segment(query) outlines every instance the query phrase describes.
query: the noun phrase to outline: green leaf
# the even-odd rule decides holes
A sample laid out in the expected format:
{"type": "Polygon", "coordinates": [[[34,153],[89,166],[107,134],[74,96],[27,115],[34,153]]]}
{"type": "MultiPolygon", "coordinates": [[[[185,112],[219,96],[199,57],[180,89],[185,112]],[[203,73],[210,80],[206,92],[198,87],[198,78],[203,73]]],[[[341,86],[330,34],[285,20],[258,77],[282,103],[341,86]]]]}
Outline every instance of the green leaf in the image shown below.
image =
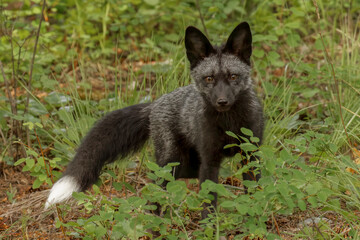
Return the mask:
{"type": "Polygon", "coordinates": [[[226,149],[234,147],[239,147],[239,144],[228,144],[224,146],[224,149],[226,149]]]}
{"type": "Polygon", "coordinates": [[[238,146],[240,146],[240,148],[246,152],[250,152],[255,151],[259,148],[258,147],[251,143],[242,143],[238,146]]]}
{"type": "MultiPolygon", "coordinates": [[[[75,222],[80,226],[83,226],[85,223],[84,219],[79,219],[75,222]]],[[[93,219],[93,217],[100,217],[97,215],[93,215],[95,216],[91,216],[88,220],[95,221],[100,220],[102,219],[93,219]]]]}
{"type": "Polygon", "coordinates": [[[293,158],[291,154],[289,154],[284,148],[282,151],[281,149],[280,156],[281,160],[285,162],[292,162],[293,158]]]}
{"type": "Polygon", "coordinates": [[[307,200],[312,206],[313,207],[317,207],[318,206],[316,197],[311,196],[311,198],[310,196],[307,200]]]}
{"type": "Polygon", "coordinates": [[[291,47],[297,47],[300,43],[301,39],[299,35],[297,33],[293,33],[288,35],[286,40],[287,44],[291,47]]]}
{"type": "Polygon", "coordinates": [[[333,143],[330,143],[328,144],[329,148],[334,155],[337,151],[338,149],[338,146],[337,145],[333,143]]]}
{"type": "Polygon", "coordinates": [[[34,124],[40,128],[43,128],[43,125],[40,123],[37,122],[34,124]]]}
{"type": "Polygon", "coordinates": [[[214,229],[210,228],[206,228],[204,232],[204,233],[208,239],[213,239],[214,231],[214,229]]]}
{"type": "Polygon", "coordinates": [[[201,188],[200,192],[204,192],[208,191],[211,192],[215,192],[219,194],[219,196],[226,196],[224,197],[234,196],[234,194],[230,192],[221,184],[217,184],[210,180],[206,180],[201,184],[201,188]]]}
{"type": "Polygon", "coordinates": [[[254,49],[253,52],[252,52],[255,57],[260,58],[264,57],[265,53],[262,49],[254,49]]]}
{"type": "Polygon", "coordinates": [[[183,181],[172,181],[174,182],[169,182],[166,186],[167,191],[170,193],[181,192],[185,192],[186,187],[186,183],[183,181]]]}
{"type": "Polygon", "coordinates": [[[121,182],[113,182],[113,184],[112,184],[114,188],[118,191],[122,191],[123,189],[123,183],[121,182]]]}
{"type": "Polygon", "coordinates": [[[270,174],[273,174],[275,170],[276,166],[275,161],[273,160],[268,160],[265,162],[265,166],[267,170],[268,170],[270,174]]]}
{"type": "Polygon", "coordinates": [[[172,167],[180,165],[180,163],[178,162],[171,162],[169,163],[165,166],[172,167]]]}
{"type": "Polygon", "coordinates": [[[160,0],[145,0],[143,1],[152,6],[158,5],[159,1],[160,0]]]}
{"type": "Polygon", "coordinates": [[[148,178],[154,181],[158,180],[157,179],[157,176],[153,173],[152,172],[148,172],[147,175],[148,178]]]}
{"type": "Polygon", "coordinates": [[[130,184],[126,182],[124,182],[124,184],[126,188],[127,189],[133,193],[136,193],[136,191],[134,187],[130,184]]]}
{"type": "Polygon", "coordinates": [[[300,210],[305,211],[306,209],[306,202],[304,200],[300,199],[298,201],[298,205],[300,209],[300,210]]]}
{"type": "Polygon", "coordinates": [[[132,197],[131,197],[128,199],[129,203],[133,205],[135,208],[139,208],[145,205],[146,205],[147,200],[139,197],[134,196],[132,197]]]}
{"type": "Polygon", "coordinates": [[[285,200],[289,208],[292,209],[296,206],[292,199],[290,197],[286,197],[285,200]]]}
{"type": "Polygon", "coordinates": [[[44,181],[47,179],[47,175],[46,174],[42,174],[38,176],[38,179],[43,182],[44,181]]]}
{"type": "MultiPolygon", "coordinates": [[[[48,113],[47,109],[40,103],[39,102],[34,100],[30,100],[29,103],[29,111],[32,115],[37,116],[38,116],[48,113]]],[[[39,123],[38,123],[38,124],[42,125],[39,123]]],[[[36,123],[35,124],[36,126],[36,123]]]]}
{"type": "Polygon", "coordinates": [[[22,124],[24,125],[22,126],[27,126],[29,130],[33,130],[34,126],[35,125],[31,122],[26,122],[22,124]]]}
{"type": "Polygon", "coordinates": [[[31,149],[29,149],[26,151],[28,155],[31,155],[35,157],[36,159],[38,157],[38,153],[31,149]]]}
{"type": "Polygon", "coordinates": [[[44,88],[51,89],[49,90],[54,90],[54,89],[58,84],[58,82],[57,81],[50,78],[48,78],[45,74],[41,76],[40,80],[44,88]]]}
{"type": "Polygon", "coordinates": [[[301,94],[306,98],[311,98],[320,91],[319,90],[318,88],[313,88],[311,89],[302,89],[301,94]]]}
{"type": "Polygon", "coordinates": [[[173,182],[169,182],[166,187],[167,191],[172,195],[172,200],[175,204],[179,204],[184,200],[186,196],[187,190],[185,182],[181,181],[171,181],[173,182]]]}
{"type": "Polygon", "coordinates": [[[32,174],[35,173],[36,173],[40,172],[43,168],[40,164],[36,163],[38,164],[35,164],[35,166],[32,170],[32,174]]]}
{"type": "Polygon", "coordinates": [[[80,200],[88,200],[91,198],[85,194],[86,193],[80,192],[73,192],[72,195],[75,199],[80,200]]]}
{"type": "Polygon", "coordinates": [[[254,34],[253,37],[253,43],[259,42],[272,41],[276,41],[278,40],[277,36],[273,35],[268,35],[254,34]]]}
{"type": "Polygon", "coordinates": [[[306,192],[310,195],[315,195],[318,191],[322,189],[323,186],[322,185],[320,182],[312,182],[314,183],[309,183],[309,185],[307,185],[305,189],[306,189],[306,192]]]}
{"type": "Polygon", "coordinates": [[[154,171],[160,170],[159,169],[160,167],[155,163],[153,162],[146,162],[147,167],[151,170],[154,171]]]}
{"type": "Polygon", "coordinates": [[[55,224],[55,227],[58,228],[62,225],[62,223],[58,218],[55,224]]]}
{"type": "Polygon", "coordinates": [[[301,25],[301,22],[298,20],[296,21],[290,21],[285,24],[285,28],[286,27],[294,29],[298,29],[301,25]]]}
{"type": "Polygon", "coordinates": [[[224,208],[231,208],[235,207],[236,203],[233,201],[226,201],[222,202],[220,206],[224,208]]]}
{"type": "Polygon", "coordinates": [[[33,184],[32,187],[34,189],[36,189],[39,188],[42,184],[44,182],[39,179],[36,179],[33,184]]]}
{"type": "Polygon", "coordinates": [[[267,159],[271,159],[273,162],[274,158],[274,152],[275,152],[274,148],[273,148],[269,146],[263,145],[260,147],[261,153],[262,151],[264,155],[267,159]]]}
{"type": "Polygon", "coordinates": [[[44,161],[41,157],[41,159],[38,159],[37,164],[43,168],[45,165],[44,161]]]}
{"type": "Polygon", "coordinates": [[[220,184],[216,184],[214,190],[214,191],[218,193],[219,196],[223,196],[227,197],[229,196],[233,196],[233,194],[227,190],[224,186],[225,185],[220,184]]]}
{"type": "Polygon", "coordinates": [[[188,196],[186,199],[186,203],[187,203],[189,209],[191,210],[195,210],[200,208],[201,206],[201,202],[199,200],[192,196],[188,196]]]}
{"type": "Polygon", "coordinates": [[[115,172],[109,169],[105,171],[107,172],[105,173],[107,173],[113,178],[117,178],[117,175],[114,173],[115,172]]]}
{"type": "Polygon", "coordinates": [[[232,132],[230,131],[226,131],[226,134],[234,138],[239,140],[238,136],[232,132]]]}
{"type": "Polygon", "coordinates": [[[326,202],[328,198],[332,193],[333,192],[329,189],[324,188],[326,189],[322,189],[317,193],[318,199],[322,202],[326,202]]]}
{"type": "Polygon", "coordinates": [[[244,215],[248,213],[249,206],[245,204],[236,204],[236,206],[235,206],[238,212],[242,215],[244,215]]]}
{"type": "Polygon", "coordinates": [[[250,137],[250,141],[254,143],[257,143],[261,140],[257,137],[250,137]]]}
{"type": "Polygon", "coordinates": [[[31,158],[27,158],[26,161],[26,165],[30,168],[32,168],[35,164],[35,160],[31,158]]]}
{"type": "Polygon", "coordinates": [[[113,212],[108,212],[100,211],[100,216],[102,221],[106,220],[109,221],[107,220],[112,220],[113,218],[113,212]]]}
{"type": "Polygon", "coordinates": [[[20,159],[14,163],[14,166],[20,165],[21,163],[25,162],[27,158],[22,158],[20,159]]]}
{"type": "Polygon", "coordinates": [[[242,126],[241,131],[244,135],[252,137],[253,135],[253,133],[250,129],[244,128],[242,126]]]}
{"type": "Polygon", "coordinates": [[[100,190],[99,185],[98,187],[95,183],[93,186],[92,184],[92,189],[94,190],[95,194],[100,194],[100,190]]]}
{"type": "Polygon", "coordinates": [[[289,189],[287,184],[283,183],[279,184],[278,185],[278,190],[283,197],[286,198],[288,197],[289,189]]]}

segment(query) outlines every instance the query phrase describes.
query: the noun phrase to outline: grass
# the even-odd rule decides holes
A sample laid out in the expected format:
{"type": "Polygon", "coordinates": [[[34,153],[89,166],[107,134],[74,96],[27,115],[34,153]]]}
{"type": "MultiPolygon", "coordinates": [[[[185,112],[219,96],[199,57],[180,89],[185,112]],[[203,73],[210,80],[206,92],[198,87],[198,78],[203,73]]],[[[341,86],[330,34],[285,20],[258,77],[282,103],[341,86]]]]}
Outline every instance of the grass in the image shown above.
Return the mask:
{"type": "MultiPolygon", "coordinates": [[[[265,15],[269,3],[264,3],[252,12],[254,39],[259,39],[262,35],[279,40],[263,40],[254,42],[253,75],[267,117],[262,163],[263,175],[262,190],[257,190],[251,199],[242,194],[242,187],[237,179],[229,176],[239,176],[236,159],[223,164],[222,183],[232,185],[223,190],[218,186],[213,188],[221,193],[219,212],[207,222],[200,223],[197,215],[199,203],[204,200],[206,193],[197,194],[190,180],[189,189],[176,182],[165,192],[148,183],[150,177],[160,179],[166,175],[166,170],[157,169],[154,175],[145,176],[149,171],[145,164],[154,161],[152,148],[150,144],[139,153],[122,162],[107,166],[102,177],[101,191],[96,188],[86,196],[81,194],[76,197],[82,204],[72,206],[75,210],[66,205],[60,206],[63,223],[57,220],[57,227],[62,224],[72,236],[87,236],[93,238],[136,238],[146,235],[146,227],[155,229],[170,238],[217,238],[221,236],[254,237],[265,237],[271,239],[275,233],[286,239],[341,239],[348,235],[358,240],[360,228],[359,216],[360,204],[359,164],[360,160],[360,105],[359,34],[358,17],[351,13],[352,9],[341,7],[339,2],[328,4],[324,1],[318,1],[320,19],[316,20],[314,5],[308,2],[296,6],[305,14],[299,17],[289,14],[291,7],[287,4],[277,5],[278,11],[272,15],[265,15]],[[147,207],[140,203],[144,199],[151,202],[157,198],[169,206],[173,215],[166,215],[161,219],[146,213],[147,207]],[[283,217],[296,225],[311,217],[324,217],[333,223],[323,222],[313,227],[305,226],[297,232],[280,221],[283,217]],[[277,35],[272,32],[280,30],[273,26],[280,22],[288,35],[277,35]],[[286,37],[301,35],[300,40],[289,41],[286,37]],[[166,229],[158,229],[156,223],[171,226],[166,229]],[[298,29],[290,26],[300,20],[298,29]],[[98,233],[91,230],[95,223],[98,233]],[[120,187],[112,182],[125,183],[120,187]],[[126,227],[122,222],[130,223],[126,227]],[[320,33],[324,40],[322,44],[320,33]]],[[[42,160],[39,142],[46,151],[47,164],[55,166],[54,173],[57,177],[74,154],[76,148],[91,126],[107,112],[140,102],[153,100],[179,87],[190,83],[189,69],[182,43],[165,54],[152,53],[150,44],[137,60],[123,60],[117,53],[112,63],[105,57],[97,63],[89,61],[85,54],[73,57],[70,68],[62,68],[66,73],[59,79],[58,74],[48,77],[58,81],[55,87],[47,89],[40,87],[35,90],[46,93],[47,97],[37,97],[38,92],[33,91],[31,104],[33,117],[25,121],[42,123],[43,127],[31,132],[32,145],[31,149],[35,150],[35,164],[42,160]],[[34,113],[45,109],[47,114],[34,113]],[[54,162],[54,156],[61,160],[54,162]]],[[[13,213],[17,220],[4,233],[16,232],[20,227],[23,238],[29,238],[32,214],[23,210],[27,205],[15,205],[24,212],[13,213]]],[[[107,22],[102,19],[101,48],[106,50],[107,22]]],[[[16,195],[10,198],[21,203],[16,186],[10,183],[7,193],[16,195]]],[[[40,204],[35,212],[45,221],[50,217],[39,210],[40,204]]],[[[58,237],[64,237],[60,230],[47,226],[58,237]]],[[[8,103],[1,99],[1,109],[8,113],[8,103]]],[[[160,49],[162,43],[150,38],[156,44],[156,49],[160,49]]],[[[77,11],[78,22],[82,21],[83,16],[77,11]]],[[[3,148],[1,155],[5,158],[7,148],[3,148]]],[[[43,184],[39,189],[44,190],[49,185],[43,184]]],[[[213,34],[210,39],[218,38],[213,34]]],[[[138,46],[144,43],[134,42],[138,46]]]]}

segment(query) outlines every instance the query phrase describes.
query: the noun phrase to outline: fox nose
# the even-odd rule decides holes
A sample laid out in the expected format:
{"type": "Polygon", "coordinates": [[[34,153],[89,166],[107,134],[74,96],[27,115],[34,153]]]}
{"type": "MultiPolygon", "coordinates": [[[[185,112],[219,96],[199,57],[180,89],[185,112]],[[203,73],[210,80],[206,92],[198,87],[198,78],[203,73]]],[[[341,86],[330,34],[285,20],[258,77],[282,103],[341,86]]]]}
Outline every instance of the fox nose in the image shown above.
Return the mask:
{"type": "Polygon", "coordinates": [[[224,98],[220,98],[217,100],[217,104],[220,106],[224,106],[228,104],[228,100],[224,98]]]}

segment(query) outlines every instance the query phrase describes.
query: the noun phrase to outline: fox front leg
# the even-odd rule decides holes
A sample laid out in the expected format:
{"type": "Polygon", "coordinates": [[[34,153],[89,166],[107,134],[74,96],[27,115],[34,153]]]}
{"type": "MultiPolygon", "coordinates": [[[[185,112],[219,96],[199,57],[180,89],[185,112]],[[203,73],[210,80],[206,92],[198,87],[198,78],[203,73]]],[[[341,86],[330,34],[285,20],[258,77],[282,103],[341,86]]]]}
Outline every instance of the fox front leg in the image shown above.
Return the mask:
{"type": "MultiPolygon", "coordinates": [[[[216,155],[212,155],[212,156],[201,162],[199,173],[199,181],[200,187],[203,182],[208,179],[209,180],[213,181],[214,183],[218,183],[218,178],[220,165],[220,161],[218,159],[216,162],[216,155]]],[[[202,219],[206,219],[211,210],[212,211],[215,210],[217,205],[217,193],[213,192],[210,193],[213,195],[213,199],[210,204],[205,203],[203,204],[203,208],[204,208],[201,213],[202,219]]]]}

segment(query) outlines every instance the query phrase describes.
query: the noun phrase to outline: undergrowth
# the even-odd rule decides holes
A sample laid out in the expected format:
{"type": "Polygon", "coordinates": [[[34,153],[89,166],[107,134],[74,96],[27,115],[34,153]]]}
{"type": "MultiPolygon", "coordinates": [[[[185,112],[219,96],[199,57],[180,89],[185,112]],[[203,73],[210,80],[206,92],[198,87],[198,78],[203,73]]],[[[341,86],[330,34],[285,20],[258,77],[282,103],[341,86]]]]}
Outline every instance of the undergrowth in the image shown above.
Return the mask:
{"type": "MultiPolygon", "coordinates": [[[[355,1],[254,1],[241,3],[237,1],[138,1],[128,0],[119,5],[117,1],[73,1],[48,1],[39,35],[38,49],[34,64],[31,59],[43,1],[26,1],[19,7],[13,6],[9,0],[1,2],[0,58],[1,62],[0,89],[1,162],[10,166],[20,166],[33,177],[33,189],[51,187],[74,155],[76,148],[93,124],[108,112],[133,104],[151,101],[168,92],[190,83],[188,66],[183,45],[184,30],[188,24],[202,27],[212,40],[220,44],[231,29],[242,20],[248,20],[252,28],[254,48],[252,57],[253,75],[257,90],[262,99],[266,116],[265,141],[259,148],[249,143],[238,147],[250,154],[256,154],[261,160],[253,164],[261,168],[262,177],[258,183],[245,181],[237,185],[242,173],[250,167],[240,167],[240,156],[224,161],[220,174],[223,185],[206,181],[199,192],[191,186],[198,181],[175,181],[170,173],[172,165],[161,168],[155,164],[151,144],[124,163],[116,163],[105,168],[100,180],[119,192],[124,192],[121,198],[100,190],[101,182],[93,186],[91,192],[73,194],[84,217],[64,221],[71,207],[66,204],[58,206],[56,227],[63,229],[63,235],[88,239],[137,239],[141,237],[175,239],[210,239],[223,237],[280,239],[279,237],[294,239],[342,239],[346,237],[359,238],[360,183],[359,176],[360,151],[358,145],[360,141],[359,17],[360,3],[355,1]],[[302,213],[317,224],[307,224],[304,218],[299,220],[298,231],[285,232],[276,220],[280,216],[287,218],[302,213]],[[199,213],[203,202],[210,202],[210,192],[218,192],[219,206],[208,219],[200,220],[199,213]],[[143,181],[140,185],[124,177],[131,172],[139,173],[143,181]],[[338,231],[336,222],[330,220],[328,214],[337,215],[346,231],[338,231]],[[158,203],[162,206],[162,217],[152,214],[158,203]],[[165,190],[158,186],[164,179],[169,181],[165,190]],[[29,68],[34,70],[32,83],[29,79],[29,68]],[[243,184],[251,194],[244,194],[243,184]]],[[[7,192],[7,199],[13,202],[17,192],[11,187],[7,192]]],[[[253,134],[245,129],[244,134],[253,134]]]]}

